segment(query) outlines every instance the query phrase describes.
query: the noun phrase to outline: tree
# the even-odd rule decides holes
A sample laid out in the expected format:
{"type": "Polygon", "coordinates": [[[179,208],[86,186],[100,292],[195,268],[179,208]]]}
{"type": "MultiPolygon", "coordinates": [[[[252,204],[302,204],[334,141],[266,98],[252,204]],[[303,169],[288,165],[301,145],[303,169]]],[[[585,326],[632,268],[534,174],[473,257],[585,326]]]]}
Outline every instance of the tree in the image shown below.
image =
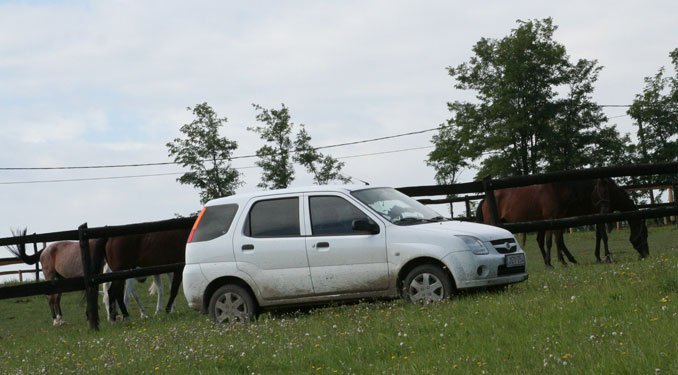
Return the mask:
{"type": "Polygon", "coordinates": [[[345,163],[339,161],[333,157],[324,155],[310,144],[311,138],[303,125],[301,125],[295,141],[295,148],[294,161],[305,167],[308,173],[314,175],[314,182],[319,185],[323,184],[327,184],[333,181],[339,181],[343,183],[347,183],[351,182],[351,178],[340,173],[345,163]]]}
{"type": "Polygon", "coordinates": [[[542,20],[518,21],[518,27],[512,30],[510,35],[499,40],[483,38],[473,46],[474,55],[470,60],[455,67],[448,67],[448,73],[456,80],[455,89],[476,91],[477,103],[456,101],[447,104],[452,116],[444,129],[433,140],[436,148],[429,156],[429,162],[442,177],[479,160],[478,177],[493,176],[525,175],[560,169],[573,169],[597,163],[602,156],[595,154],[597,142],[613,142],[616,129],[602,126],[606,119],[599,106],[592,101],[593,86],[601,69],[596,61],[584,60],[571,63],[564,46],[552,39],[556,28],[549,17],[542,20]]]}
{"type": "Polygon", "coordinates": [[[263,189],[277,189],[286,188],[294,179],[294,170],[291,160],[292,146],[292,142],[290,138],[293,126],[290,121],[290,117],[288,109],[283,104],[280,110],[270,109],[266,109],[256,104],[252,104],[254,108],[259,111],[255,119],[265,124],[264,125],[253,127],[248,127],[248,130],[254,131],[260,135],[261,139],[268,142],[255,152],[259,159],[255,164],[263,169],[262,178],[258,186],[263,189]]]}
{"type": "Polygon", "coordinates": [[[179,130],[184,134],[185,138],[177,138],[166,144],[169,156],[174,158],[174,162],[191,169],[176,180],[183,184],[191,185],[201,190],[200,195],[200,200],[203,204],[212,199],[234,194],[236,188],[242,185],[239,172],[230,166],[230,162],[233,151],[237,149],[237,143],[219,135],[219,128],[227,122],[227,118],[219,118],[213,109],[206,103],[196,105],[193,109],[188,106],[187,110],[192,111],[197,118],[190,123],[183,125],[179,130]]]}
{"type": "Polygon", "coordinates": [[[325,184],[335,180],[347,183],[351,179],[341,174],[341,170],[344,164],[329,156],[325,156],[310,145],[311,138],[304,126],[300,125],[301,129],[297,135],[295,141],[292,140],[294,125],[291,121],[288,109],[283,103],[280,110],[268,109],[256,104],[252,105],[258,112],[256,119],[264,124],[254,127],[247,128],[259,134],[262,140],[267,143],[255,152],[259,159],[255,164],[263,169],[262,178],[258,186],[264,189],[279,189],[288,187],[294,179],[293,161],[305,167],[309,173],[313,174],[315,183],[320,184],[325,184]]]}
{"type": "Polygon", "coordinates": [[[678,47],[670,53],[674,70],[674,76],[667,76],[664,67],[660,68],[657,74],[645,78],[645,86],[642,93],[637,95],[628,111],[629,115],[633,118],[638,126],[639,152],[639,163],[657,163],[678,161],[678,47]]]}

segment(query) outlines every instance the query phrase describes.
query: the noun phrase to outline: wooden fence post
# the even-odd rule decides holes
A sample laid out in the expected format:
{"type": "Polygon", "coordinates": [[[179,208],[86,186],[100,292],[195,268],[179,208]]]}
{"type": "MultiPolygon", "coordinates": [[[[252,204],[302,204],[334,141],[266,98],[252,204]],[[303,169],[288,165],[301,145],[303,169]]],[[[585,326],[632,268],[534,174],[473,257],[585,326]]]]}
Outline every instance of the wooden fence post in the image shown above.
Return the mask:
{"type": "Polygon", "coordinates": [[[485,197],[490,213],[489,224],[497,226],[501,226],[500,223],[497,206],[496,200],[492,186],[492,181],[490,176],[486,176],[482,182],[485,193],[485,197]]]}
{"type": "MultiPolygon", "coordinates": [[[[39,281],[40,277],[39,279],[40,262],[36,262],[35,267],[35,280],[38,281],[39,281]]],[[[38,252],[37,245],[36,241],[35,243],[34,241],[33,246],[34,250],[34,254],[38,252]]],[[[43,248],[46,247],[45,245],[43,248]]]]}
{"type": "Polygon", "coordinates": [[[78,229],[79,233],[79,240],[81,252],[81,257],[83,270],[83,274],[87,304],[86,313],[90,328],[98,331],[99,327],[98,304],[98,286],[92,281],[92,272],[89,239],[87,223],[83,223],[78,229]]]}
{"type": "MultiPolygon", "coordinates": [[[[472,216],[471,215],[470,200],[468,194],[467,196],[466,194],[464,202],[465,200],[466,217],[470,220],[472,216]]],[[[477,221],[477,218],[476,219],[477,221]]]]}

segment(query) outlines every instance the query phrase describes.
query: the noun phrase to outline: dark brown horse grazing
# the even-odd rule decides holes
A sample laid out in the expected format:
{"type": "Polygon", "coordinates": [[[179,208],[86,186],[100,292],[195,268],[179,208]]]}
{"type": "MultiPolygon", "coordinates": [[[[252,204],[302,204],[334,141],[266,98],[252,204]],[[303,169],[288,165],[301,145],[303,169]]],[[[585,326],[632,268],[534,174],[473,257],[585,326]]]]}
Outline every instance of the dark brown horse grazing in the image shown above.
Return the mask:
{"type": "MultiPolygon", "coordinates": [[[[506,223],[545,220],[616,211],[632,211],[638,209],[625,191],[617,186],[611,179],[605,179],[584,180],[544,184],[498,190],[494,192],[500,221],[506,223]]],[[[649,256],[649,248],[647,242],[647,229],[643,220],[629,220],[629,225],[631,230],[630,241],[642,258],[649,256]]],[[[554,231],[559,260],[564,264],[566,263],[562,255],[564,253],[572,263],[576,262],[564,243],[562,230],[554,231]]],[[[477,220],[482,222],[489,223],[490,212],[487,203],[483,200],[479,205],[477,211],[477,220]]],[[[538,243],[546,265],[550,267],[550,245],[545,251],[544,246],[545,232],[539,232],[537,238],[538,243]]],[[[603,241],[607,237],[603,227],[599,226],[596,233],[603,241]]],[[[599,259],[599,242],[597,241],[596,255],[599,259]]]]}
{"type": "MultiPolygon", "coordinates": [[[[104,259],[113,271],[129,270],[139,267],[147,267],[179,263],[183,263],[185,259],[185,249],[190,229],[182,229],[134,235],[106,238],[97,241],[95,255],[93,256],[94,270],[101,270],[104,259]]],[[[112,281],[109,291],[109,307],[110,319],[116,320],[115,302],[119,305],[124,319],[129,315],[123,299],[124,289],[124,280],[112,281]]],[[[172,281],[169,300],[165,310],[170,313],[182,280],[182,272],[174,272],[172,281]]]]}
{"type": "MultiPolygon", "coordinates": [[[[81,251],[79,242],[75,241],[59,241],[51,244],[34,254],[30,256],[26,254],[25,244],[16,245],[16,248],[8,247],[8,250],[24,262],[31,265],[40,261],[44,277],[48,281],[59,279],[81,277],[83,276],[83,267],[81,259],[81,251]]],[[[58,326],[64,324],[60,302],[61,298],[61,292],[47,296],[53,320],[53,325],[58,326]]],[[[17,232],[12,231],[14,236],[25,236],[27,231],[25,229],[17,232]]],[[[90,240],[90,249],[94,249],[95,244],[95,240],[90,240]]]]}

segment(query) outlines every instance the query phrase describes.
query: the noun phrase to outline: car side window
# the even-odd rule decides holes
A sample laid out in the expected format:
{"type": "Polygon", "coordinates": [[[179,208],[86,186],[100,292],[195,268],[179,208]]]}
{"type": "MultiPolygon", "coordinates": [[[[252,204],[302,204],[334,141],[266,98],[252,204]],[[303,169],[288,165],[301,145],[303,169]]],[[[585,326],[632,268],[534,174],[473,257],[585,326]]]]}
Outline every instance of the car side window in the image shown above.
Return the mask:
{"type": "Polygon", "coordinates": [[[245,235],[252,237],[287,237],[300,236],[299,209],[299,199],[299,197],[265,200],[257,202],[252,206],[248,215],[245,226],[245,235]]]}
{"type": "Polygon", "coordinates": [[[340,235],[363,234],[365,233],[353,230],[352,226],[353,220],[362,220],[371,221],[368,216],[361,211],[352,204],[344,199],[336,196],[310,196],[309,203],[310,215],[312,234],[316,236],[321,235],[340,235]]]}

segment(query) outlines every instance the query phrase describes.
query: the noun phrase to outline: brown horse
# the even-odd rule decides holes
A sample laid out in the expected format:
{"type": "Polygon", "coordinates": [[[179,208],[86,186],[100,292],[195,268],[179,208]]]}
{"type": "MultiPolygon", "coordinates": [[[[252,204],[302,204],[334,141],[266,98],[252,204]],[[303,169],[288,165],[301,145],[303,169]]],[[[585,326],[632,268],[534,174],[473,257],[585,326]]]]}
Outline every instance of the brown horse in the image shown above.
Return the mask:
{"type": "MultiPolygon", "coordinates": [[[[81,259],[81,251],[79,242],[73,241],[59,241],[51,244],[30,256],[26,254],[25,244],[18,244],[16,248],[10,247],[7,249],[24,262],[30,265],[40,262],[45,280],[49,281],[59,279],[81,277],[83,276],[83,267],[81,259]]],[[[64,324],[60,302],[61,298],[61,292],[47,296],[53,320],[53,325],[58,326],[64,324]]],[[[14,236],[25,236],[27,231],[25,229],[21,231],[12,231],[14,236]]],[[[95,244],[95,240],[90,240],[90,249],[94,249],[95,244]]]]}
{"type": "MultiPolygon", "coordinates": [[[[582,180],[544,184],[498,190],[494,192],[500,221],[506,223],[545,220],[616,211],[633,211],[638,209],[625,191],[619,187],[609,178],[591,180],[582,180]]],[[[628,220],[629,226],[631,230],[630,241],[643,259],[649,255],[649,248],[647,242],[647,229],[643,220],[628,220]]],[[[562,255],[564,253],[572,263],[577,262],[566,247],[563,239],[562,230],[554,231],[559,260],[564,264],[566,263],[562,255]]],[[[484,199],[479,205],[477,211],[477,221],[489,223],[490,212],[487,204],[484,199]]],[[[550,245],[545,251],[544,246],[545,232],[539,232],[537,238],[538,243],[546,265],[550,267],[550,245]]],[[[603,226],[597,226],[597,236],[603,240],[607,238],[603,226]]],[[[596,255],[599,260],[599,244],[597,240],[596,255]]]]}
{"type": "MultiPolygon", "coordinates": [[[[190,229],[175,230],[149,233],[144,234],[104,238],[97,241],[95,254],[93,260],[95,273],[101,271],[104,260],[113,271],[129,270],[139,267],[147,267],[178,263],[183,263],[185,259],[185,249],[187,240],[190,233],[190,229]]],[[[115,302],[120,308],[124,319],[129,315],[123,299],[124,287],[124,281],[118,280],[112,282],[108,291],[109,295],[109,319],[116,320],[115,302]]],[[[167,313],[171,311],[182,280],[182,273],[180,271],[173,274],[169,300],[165,309],[167,313]]]]}
{"type": "MultiPolygon", "coordinates": [[[[16,245],[16,248],[8,247],[8,250],[24,262],[31,265],[40,261],[42,270],[45,280],[49,281],[59,279],[81,277],[83,276],[82,267],[80,243],[76,241],[59,241],[51,244],[30,256],[26,254],[25,244],[16,245]]],[[[61,293],[57,293],[48,296],[48,302],[52,315],[54,326],[64,325],[63,316],[60,303],[61,297],[61,293]]],[[[134,289],[133,284],[133,279],[127,279],[125,287],[125,300],[129,294],[133,297],[139,307],[142,317],[145,315],[145,309],[134,289]]],[[[96,240],[89,240],[90,253],[93,253],[96,245],[96,240]]],[[[25,230],[13,232],[13,236],[25,236],[27,231],[25,230]]],[[[162,283],[158,281],[160,275],[157,275],[155,283],[162,283]]],[[[157,301],[160,301],[160,294],[157,301]]]]}

